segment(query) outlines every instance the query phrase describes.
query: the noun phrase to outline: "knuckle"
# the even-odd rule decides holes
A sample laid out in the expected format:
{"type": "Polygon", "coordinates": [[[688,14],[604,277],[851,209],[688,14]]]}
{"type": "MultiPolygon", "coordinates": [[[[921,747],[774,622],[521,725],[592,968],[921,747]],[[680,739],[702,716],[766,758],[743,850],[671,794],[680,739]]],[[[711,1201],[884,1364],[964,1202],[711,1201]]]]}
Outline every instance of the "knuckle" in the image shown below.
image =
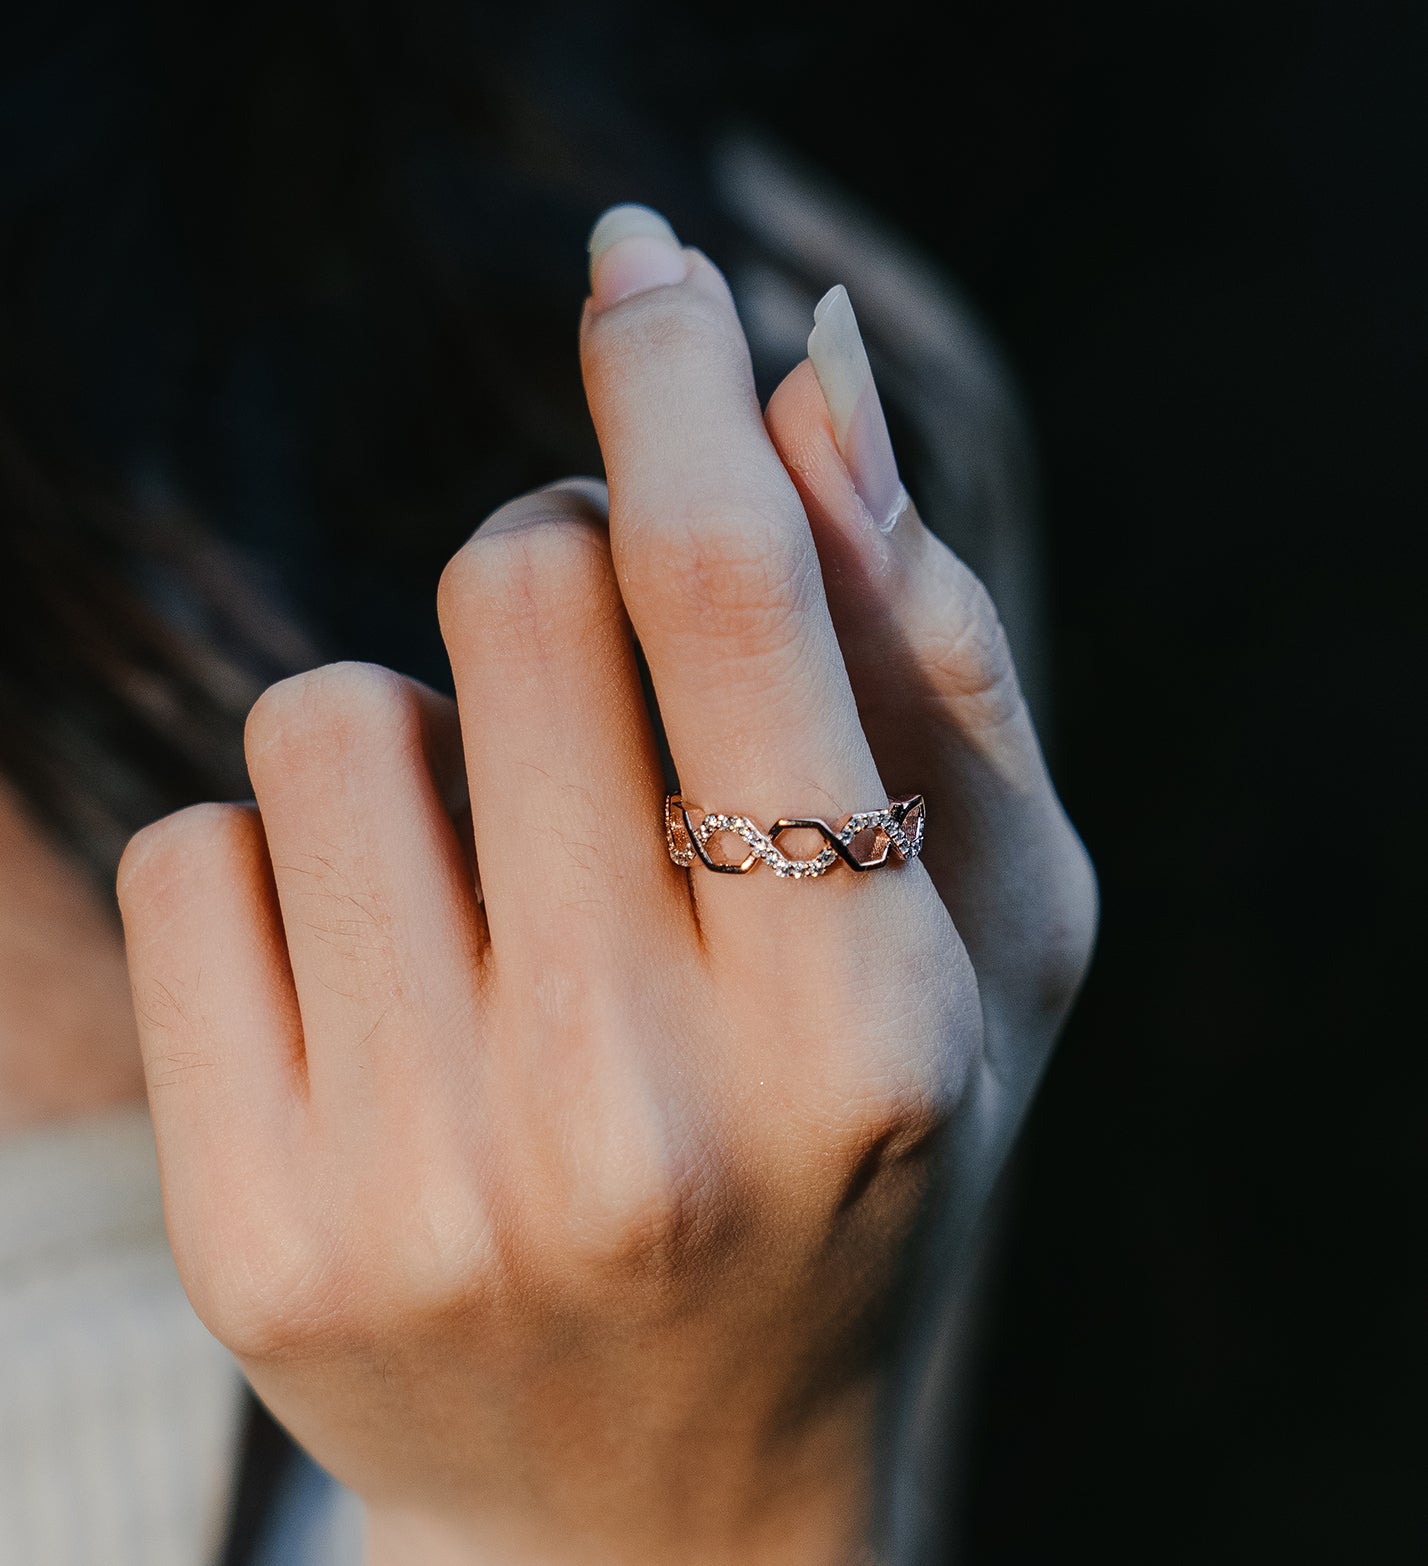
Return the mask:
{"type": "Polygon", "coordinates": [[[197,1315],[210,1332],[243,1362],[269,1364],[295,1359],[319,1350],[353,1327],[347,1303],[322,1250],[295,1235],[284,1245],[271,1228],[251,1244],[230,1246],[221,1256],[211,1255],[202,1270],[188,1269],[182,1281],[197,1315]]]}
{"type": "Polygon", "coordinates": [[[468,1181],[453,1179],[443,1185],[427,1185],[402,1216],[398,1232],[383,1243],[371,1270],[390,1280],[390,1299],[386,1313],[392,1319],[436,1320],[457,1313],[470,1313],[494,1298],[498,1267],[498,1252],[491,1215],[468,1181]]]}
{"type": "Polygon", "coordinates": [[[619,1284],[634,1281],[653,1286],[670,1285],[686,1273],[706,1231],[702,1202],[698,1199],[698,1181],[671,1170],[609,1160],[600,1177],[583,1183],[572,1198],[564,1224],[563,1249],[585,1277],[619,1284]]]}
{"type": "Polygon", "coordinates": [[[742,370],[743,344],[732,330],[727,307],[716,298],[695,289],[674,289],[638,294],[591,318],[587,330],[587,343],[597,378],[602,364],[608,360],[622,384],[629,384],[629,366],[652,368],[661,360],[685,360],[714,368],[725,364],[742,370]]]}
{"type": "Polygon", "coordinates": [[[636,568],[642,599],[668,615],[668,630],[705,638],[712,636],[728,642],[732,648],[756,657],[777,650],[795,637],[799,625],[817,602],[822,588],[816,556],[806,531],[779,524],[779,510],[746,503],[688,507],[647,530],[653,546],[636,568]]]}
{"type": "Polygon", "coordinates": [[[818,1201],[831,1197],[840,1208],[892,1170],[920,1169],[955,1114],[984,1053],[981,1001],[967,951],[945,918],[921,933],[909,926],[903,944],[888,951],[875,986],[836,974],[820,985],[827,1010],[800,1001],[797,1020],[781,1024],[779,1036],[789,1038],[788,1059],[817,1061],[817,1071],[803,1070],[797,1116],[784,1127],[776,1123],[766,1132],[767,1166],[775,1180],[806,1186],[818,1201]]]}
{"type": "Polygon", "coordinates": [[[128,842],[117,869],[116,888],[120,904],[129,912],[158,911],[199,862],[236,856],[251,844],[255,830],[252,812],[241,804],[203,803],[189,806],[141,829],[128,842]]]}
{"type": "Polygon", "coordinates": [[[638,1287],[654,1302],[694,1270],[697,1259],[715,1245],[729,1218],[731,1190],[718,1146],[684,1113],[657,1103],[649,1088],[613,1066],[603,1070],[600,1086],[563,1106],[561,1113],[563,1153],[550,1207],[551,1225],[545,1240],[560,1271],[579,1288],[599,1299],[612,1289],[617,1299],[630,1299],[625,1290],[638,1287]]]}
{"type": "Polygon", "coordinates": [[[922,656],[945,699],[955,705],[964,722],[970,713],[978,727],[997,728],[1013,722],[1023,710],[1023,701],[1007,636],[993,599],[981,580],[959,561],[953,561],[956,569],[948,603],[934,620],[924,640],[922,656]]]}
{"type": "Polygon", "coordinates": [[[910,1082],[894,1087],[885,1086],[864,1102],[845,1142],[845,1150],[860,1171],[871,1159],[880,1164],[896,1162],[923,1155],[947,1125],[951,1110],[947,1095],[928,1082],[910,1082]]]}
{"type": "Polygon", "coordinates": [[[393,1253],[401,1260],[400,1289],[392,1288],[373,1314],[379,1328],[398,1332],[415,1324],[437,1323],[459,1318],[468,1323],[499,1305],[501,1293],[495,1264],[480,1268],[470,1257],[463,1263],[454,1253],[408,1244],[393,1253]]]}
{"type": "Polygon", "coordinates": [[[913,1200],[931,1174],[936,1151],[945,1136],[954,1106],[948,1095],[925,1083],[865,1079],[835,1098],[826,1093],[804,1106],[802,1122],[795,1128],[796,1141],[785,1138],[758,1161],[767,1201],[788,1213],[801,1213],[816,1233],[824,1233],[831,1218],[857,1208],[876,1207],[899,1193],[913,1200]]]}
{"type": "Polygon", "coordinates": [[[414,738],[420,731],[420,710],[413,687],[406,679],[379,665],[356,662],[338,662],[290,677],[268,688],[251,709],[245,730],[245,748],[251,767],[263,768],[272,757],[280,766],[290,759],[314,757],[329,762],[403,735],[414,738]]]}
{"type": "Polygon", "coordinates": [[[553,496],[546,496],[549,505],[532,509],[518,525],[477,531],[444,568],[438,591],[438,613],[444,636],[465,642],[474,637],[518,640],[522,645],[548,636],[552,624],[566,627],[589,615],[591,606],[610,599],[603,585],[613,581],[607,535],[594,520],[562,508],[553,496]]]}
{"type": "Polygon", "coordinates": [[[824,1094],[818,1114],[819,1150],[841,1186],[873,1162],[884,1163],[912,1156],[925,1148],[946,1123],[951,1109],[951,1094],[928,1075],[889,1065],[883,1069],[869,1069],[856,1076],[844,1073],[835,1096],[824,1094]]]}

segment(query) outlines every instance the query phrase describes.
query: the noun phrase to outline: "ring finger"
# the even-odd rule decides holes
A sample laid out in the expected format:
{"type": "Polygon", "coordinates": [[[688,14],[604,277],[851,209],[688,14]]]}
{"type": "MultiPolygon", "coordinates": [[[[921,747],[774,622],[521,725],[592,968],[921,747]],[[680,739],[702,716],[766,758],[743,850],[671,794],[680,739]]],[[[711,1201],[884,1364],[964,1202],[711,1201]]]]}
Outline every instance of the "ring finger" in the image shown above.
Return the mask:
{"type": "Polygon", "coordinates": [[[633,640],[610,560],[602,487],[592,481],[567,481],[513,501],[487,520],[447,567],[439,597],[440,619],[452,665],[462,725],[476,840],[495,964],[551,997],[568,958],[579,975],[620,971],[625,964],[598,959],[650,948],[674,915],[688,915],[669,885],[660,838],[638,827],[661,807],[661,771],[635,659],[633,640]]]}

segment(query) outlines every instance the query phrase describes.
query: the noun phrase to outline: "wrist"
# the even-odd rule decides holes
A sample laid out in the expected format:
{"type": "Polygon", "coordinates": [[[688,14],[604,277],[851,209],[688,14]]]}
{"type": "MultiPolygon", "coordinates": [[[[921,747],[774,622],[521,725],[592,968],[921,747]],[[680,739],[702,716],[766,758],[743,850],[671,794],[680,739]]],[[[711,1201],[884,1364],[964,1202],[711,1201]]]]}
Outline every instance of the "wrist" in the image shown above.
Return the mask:
{"type": "Polygon", "coordinates": [[[867,1538],[872,1486],[871,1400],[859,1398],[858,1405],[824,1421],[790,1450],[780,1442],[756,1458],[706,1459],[678,1471],[661,1462],[658,1482],[636,1482],[614,1462],[608,1475],[567,1474],[559,1493],[533,1497],[517,1509],[498,1502],[477,1508],[368,1503],[366,1511],[366,1566],[665,1566],[675,1558],[684,1566],[872,1566],[867,1538]]]}

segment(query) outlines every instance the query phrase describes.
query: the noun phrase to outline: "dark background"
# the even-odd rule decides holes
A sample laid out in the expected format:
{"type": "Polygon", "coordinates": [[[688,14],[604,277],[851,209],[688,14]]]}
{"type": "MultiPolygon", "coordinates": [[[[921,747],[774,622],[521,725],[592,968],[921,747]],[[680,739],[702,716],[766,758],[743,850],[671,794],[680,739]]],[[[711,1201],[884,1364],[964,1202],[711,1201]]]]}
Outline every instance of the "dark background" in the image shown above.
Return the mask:
{"type": "Polygon", "coordinates": [[[989,1325],[970,1485],[969,1562],[1397,1561],[1424,1558],[1425,1516],[1420,1200],[1424,1187],[1421,647],[1428,229],[1424,222],[1426,11],[1418,6],[1249,4],[950,7],[946,46],[914,49],[899,31],[843,60],[831,117],[809,83],[784,102],[782,124],[942,255],[993,320],[1021,375],[1041,443],[1052,578],[1059,783],[1100,870],[1105,914],[1097,966],[1030,1121],[989,1325]]]}
{"type": "MultiPolygon", "coordinates": [[[[1424,1180],[1424,1029],[1420,1020],[1423,754],[1418,690],[1428,279],[1424,178],[1428,7],[1366,3],[953,4],[850,16],[776,2],[684,15],[664,6],[252,5],[240,11],[56,3],[31,13],[3,64],[4,390],[17,409],[81,404],[65,461],[178,487],[302,581],[341,584],[307,605],[339,651],[421,661],[406,619],[452,542],[422,518],[473,515],[536,477],[499,453],[468,473],[483,370],[560,289],[577,301],[585,206],[531,208],[532,253],[569,262],[549,277],[509,270],[501,246],[456,224],[425,254],[373,193],[406,187],[389,135],[424,147],[489,100],[533,159],[555,157],[500,70],[464,78],[446,41],[464,14],[481,15],[492,61],[526,50],[574,116],[593,113],[604,134],[578,141],[605,199],[626,198],[636,162],[678,206],[678,178],[617,106],[688,139],[734,114],[762,123],[849,185],[946,263],[1000,335],[1024,390],[1040,446],[1049,556],[1057,780],[1101,872],[1105,922],[1096,967],[1030,1121],[1016,1170],[979,1359],[964,1563],[1382,1562],[1425,1559],[1419,1202],[1424,1180]],[[465,333],[482,353],[464,359],[449,325],[472,274],[498,278],[510,310],[465,333]],[[302,266],[316,256],[324,282],[317,305],[302,266]]],[[[500,181],[502,169],[449,174],[438,148],[418,162],[424,180],[500,181]]]]}
{"type": "MultiPolygon", "coordinates": [[[[941,256],[993,323],[1020,377],[1040,443],[1050,566],[1057,780],[1101,874],[1104,913],[1099,958],[1032,1116],[1020,1157],[981,1355],[965,1563],[1390,1562],[1422,1559],[1428,1547],[1421,1264],[1424,1155],[1422,642],[1428,412],[1428,7],[1341,3],[1010,5],[980,1],[838,23],[787,5],[754,8],[705,64],[708,99],[736,99],[941,256]]],[[[654,97],[678,78],[652,6],[637,16],[654,97]]]]}

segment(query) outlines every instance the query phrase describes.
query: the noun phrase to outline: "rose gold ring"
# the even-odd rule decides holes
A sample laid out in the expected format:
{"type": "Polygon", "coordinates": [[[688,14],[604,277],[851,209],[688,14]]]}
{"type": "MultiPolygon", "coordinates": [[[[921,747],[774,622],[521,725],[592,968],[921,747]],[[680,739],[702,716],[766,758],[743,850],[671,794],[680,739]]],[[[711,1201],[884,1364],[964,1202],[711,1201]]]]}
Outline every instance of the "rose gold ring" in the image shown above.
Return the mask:
{"type": "Polygon", "coordinates": [[[859,872],[885,865],[893,851],[904,861],[916,857],[921,851],[925,827],[925,801],[921,794],[892,799],[885,809],[851,813],[838,827],[816,817],[779,818],[766,833],[747,816],[705,811],[685,801],[680,794],[668,794],[665,801],[665,829],[670,858],[678,867],[689,868],[697,861],[712,871],[729,874],[745,874],[762,861],[778,876],[797,879],[821,876],[840,862],[859,872]],[[783,832],[796,829],[816,830],[825,844],[812,858],[797,859],[786,856],[776,845],[783,832]],[[714,857],[709,847],[726,834],[740,839],[749,851],[739,860],[714,857]]]}

